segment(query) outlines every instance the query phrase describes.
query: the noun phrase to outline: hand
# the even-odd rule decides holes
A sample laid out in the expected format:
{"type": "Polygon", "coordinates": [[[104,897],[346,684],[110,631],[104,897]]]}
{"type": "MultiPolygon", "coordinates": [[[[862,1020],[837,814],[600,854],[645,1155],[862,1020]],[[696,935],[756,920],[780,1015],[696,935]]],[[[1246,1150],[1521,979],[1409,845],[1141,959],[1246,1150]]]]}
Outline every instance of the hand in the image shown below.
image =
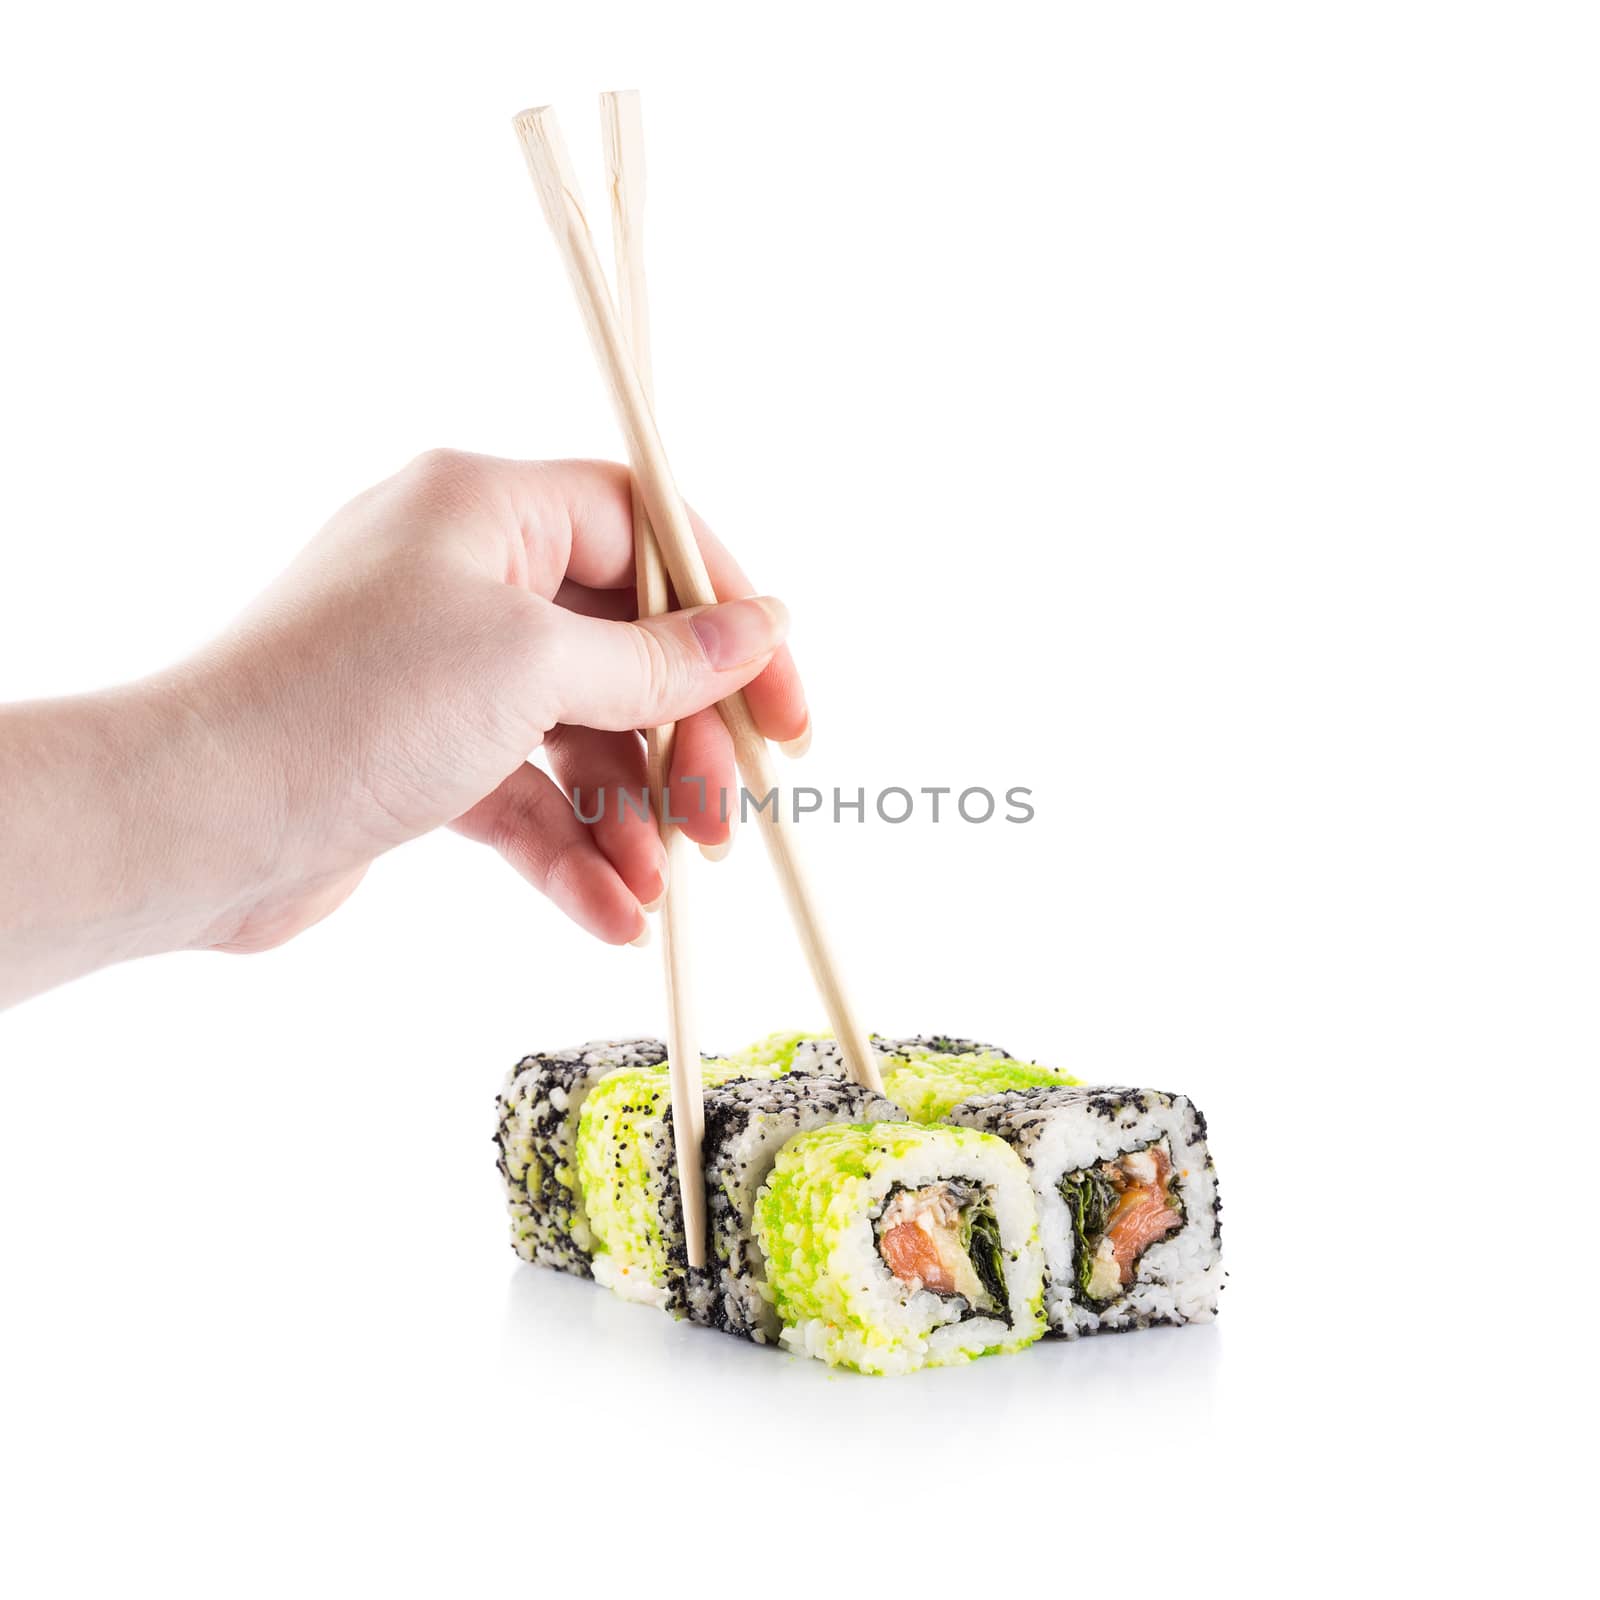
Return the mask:
{"type": "MultiPolygon", "coordinates": [[[[0,946],[37,943],[41,926],[67,925],[71,947],[46,961],[35,988],[124,955],[183,945],[249,951],[274,946],[324,917],[348,896],[376,855],[445,823],[491,846],[582,926],[612,944],[636,940],[665,888],[665,858],[654,823],[617,804],[616,790],[645,788],[642,728],[676,720],[673,807],[691,838],[713,847],[729,839],[716,796],[735,782],[730,742],[712,706],[743,685],[763,733],[784,742],[807,732],[804,694],[783,641],[788,620],[778,601],[751,598],[748,580],[705,528],[695,527],[721,605],[635,622],[630,481],[624,468],[595,462],[525,464],[438,451],[349,503],[231,632],[182,668],[122,691],[0,713],[0,768],[15,755],[19,794],[0,788],[25,825],[28,801],[78,816],[115,851],[115,868],[96,873],[86,840],[66,837],[59,905],[6,905],[11,889],[0,887],[0,946]],[[574,787],[592,815],[596,788],[607,791],[605,818],[586,826],[573,811],[574,787]],[[554,780],[526,759],[543,745],[554,780]]],[[[51,899],[51,872],[34,872],[23,899],[51,899]]],[[[1,843],[0,885],[10,881],[1,843]]]]}

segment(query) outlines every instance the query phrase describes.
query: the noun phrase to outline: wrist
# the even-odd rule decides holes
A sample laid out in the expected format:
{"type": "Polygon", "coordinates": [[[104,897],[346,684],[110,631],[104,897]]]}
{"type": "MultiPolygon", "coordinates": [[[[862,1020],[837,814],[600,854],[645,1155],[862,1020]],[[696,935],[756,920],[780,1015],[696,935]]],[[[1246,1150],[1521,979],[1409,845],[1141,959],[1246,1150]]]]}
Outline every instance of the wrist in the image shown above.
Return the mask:
{"type": "Polygon", "coordinates": [[[130,751],[142,767],[142,783],[123,799],[132,827],[133,880],[129,888],[138,903],[130,908],[152,953],[226,943],[235,925],[270,891],[282,872],[285,822],[281,777],[286,765],[276,745],[277,726],[257,698],[243,692],[225,662],[191,663],[119,692],[128,702],[116,710],[130,751]]]}
{"type": "Polygon", "coordinates": [[[117,961],[217,941],[271,881],[274,832],[262,826],[276,808],[268,762],[246,760],[248,752],[205,672],[187,668],[105,693],[0,709],[0,1005],[117,961]]]}

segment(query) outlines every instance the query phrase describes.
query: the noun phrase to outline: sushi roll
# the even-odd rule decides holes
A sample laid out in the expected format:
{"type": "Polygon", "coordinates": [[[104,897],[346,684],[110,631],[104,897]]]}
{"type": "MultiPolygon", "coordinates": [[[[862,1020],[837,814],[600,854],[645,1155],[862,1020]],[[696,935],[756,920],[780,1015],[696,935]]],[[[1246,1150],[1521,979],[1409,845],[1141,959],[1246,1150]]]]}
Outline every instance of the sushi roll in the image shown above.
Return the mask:
{"type": "Polygon", "coordinates": [[[593,1277],[620,1295],[764,1342],[776,1338],[777,1322],[762,1295],[762,1261],[750,1238],[750,1218],[757,1191],[784,1141],[800,1130],[834,1122],[898,1116],[893,1104],[836,1076],[782,1073],[777,1064],[723,1058],[703,1065],[705,1119],[701,1156],[707,1191],[708,1267],[705,1274],[689,1274],[676,1166],[669,1079],[650,1068],[613,1073],[585,1102],[577,1142],[577,1164],[594,1233],[593,1277]]]}
{"type": "Polygon", "coordinates": [[[789,1072],[798,1064],[806,1070],[830,1072],[836,1076],[845,1074],[842,1057],[836,1049],[830,1059],[812,1058],[811,1053],[814,1046],[833,1043],[830,1035],[812,1035],[803,1032],[775,1032],[724,1058],[754,1068],[770,1068],[777,1072],[789,1072]]]}
{"type": "Polygon", "coordinates": [[[765,1259],[753,1236],[756,1199],[784,1145],[795,1135],[831,1124],[901,1120],[903,1114],[888,1099],[840,1078],[814,1073],[799,1073],[767,1081],[748,1079],[730,1082],[707,1093],[702,1153],[706,1180],[709,1294],[692,1297],[691,1316],[759,1343],[776,1343],[781,1327],[765,1283],[765,1259]]]}
{"type": "Polygon", "coordinates": [[[1223,1279],[1216,1173],[1206,1143],[1206,1119],[1187,1097],[1150,1090],[1098,1087],[1023,1090],[973,1098],[952,1111],[952,1122],[1002,1138],[1025,1163],[1038,1203],[1046,1270],[1045,1308],[1052,1330],[1070,1336],[1212,1319],[1223,1279]]]}
{"type": "Polygon", "coordinates": [[[1011,1053],[996,1045],[955,1036],[928,1035],[901,1039],[886,1039],[875,1035],[874,1041],[886,1054],[903,1056],[919,1053],[965,1056],[979,1055],[1012,1060],[1011,1053]]]}
{"type": "Polygon", "coordinates": [[[1078,1081],[1059,1069],[1019,1060],[984,1045],[955,1051],[944,1047],[971,1042],[937,1038],[890,1042],[882,1068],[887,1094],[915,1121],[929,1123],[943,1122],[955,1106],[976,1096],[1030,1088],[1058,1088],[1078,1081]]]}
{"type": "Polygon", "coordinates": [[[1043,1260],[1027,1170],[1006,1142],[968,1128],[882,1123],[833,1126],[799,1134],[786,1144],[755,1204],[755,1236],[766,1258],[768,1286],[783,1326],[780,1341],[792,1351],[869,1373],[897,1373],[967,1361],[978,1355],[1021,1349],[1043,1334],[1043,1260]]]}
{"type": "MultiPolygon", "coordinates": [[[[892,1058],[930,1055],[949,1056],[978,1056],[1006,1060],[1012,1059],[1008,1052],[997,1046],[953,1036],[921,1036],[905,1039],[889,1039],[874,1033],[869,1042],[882,1065],[892,1058]]],[[[793,1041],[788,1056],[798,1070],[844,1071],[842,1053],[832,1034],[773,1035],[752,1049],[772,1049],[781,1041],[793,1041]]]]}
{"type": "Polygon", "coordinates": [[[592,1240],[574,1157],[578,1119],[585,1099],[604,1075],[623,1067],[646,1068],[665,1063],[668,1051],[659,1039],[594,1041],[577,1048],[527,1056],[516,1063],[498,1100],[497,1161],[510,1214],[513,1249],[523,1260],[589,1277],[592,1240]]]}
{"type": "MultiPolygon", "coordinates": [[[[1057,1069],[1017,1060],[1000,1047],[961,1037],[934,1035],[895,1040],[873,1035],[872,1040],[888,1094],[914,1122],[941,1122],[955,1105],[976,1095],[1029,1087],[1049,1087],[1074,1084],[1077,1080],[1057,1069]]],[[[842,1054],[832,1036],[800,1036],[792,1054],[796,1069],[844,1072],[842,1054]]]]}
{"type": "MultiPolygon", "coordinates": [[[[894,1040],[874,1035],[871,1042],[877,1055],[887,1094],[914,1121],[930,1123],[943,1121],[954,1106],[977,1095],[1023,1088],[1069,1086],[1079,1081],[1057,1069],[1015,1059],[1000,1047],[960,1037],[933,1035],[894,1040]]],[[[842,1053],[832,1036],[797,1036],[792,1057],[796,1069],[844,1073],[842,1053]]]]}

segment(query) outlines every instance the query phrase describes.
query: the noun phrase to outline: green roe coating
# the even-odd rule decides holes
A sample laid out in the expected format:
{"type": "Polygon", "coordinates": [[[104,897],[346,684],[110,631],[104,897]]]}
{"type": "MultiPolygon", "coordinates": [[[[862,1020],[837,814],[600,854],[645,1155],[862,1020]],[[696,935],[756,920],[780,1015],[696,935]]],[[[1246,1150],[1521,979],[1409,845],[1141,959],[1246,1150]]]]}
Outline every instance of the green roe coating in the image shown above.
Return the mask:
{"type": "MultiPolygon", "coordinates": [[[[937,1148],[942,1168],[958,1173],[964,1154],[993,1159],[997,1147],[1019,1183],[1026,1183],[1025,1168],[1004,1142],[969,1128],[884,1124],[835,1124],[798,1135],[787,1143],[755,1205],[755,1233],[768,1262],[768,1283],[781,1318],[791,1329],[814,1323],[826,1330],[826,1359],[869,1372],[901,1371],[924,1361],[908,1352],[923,1339],[886,1316],[878,1280],[870,1270],[864,1279],[858,1253],[860,1231],[897,1162],[922,1156],[930,1146],[937,1148]]],[[[973,1354],[1022,1349],[1043,1333],[1042,1282],[1021,1309],[1009,1305],[997,1226],[977,1243],[973,1258],[981,1279],[997,1279],[997,1304],[1011,1312],[1014,1324],[982,1353],[953,1348],[939,1360],[966,1361],[973,1354]]],[[[1029,1226],[1026,1248],[1037,1254],[1037,1229],[1029,1226]]]]}
{"type": "MultiPolygon", "coordinates": [[[[575,1157],[597,1253],[609,1255],[623,1273],[639,1272],[646,1283],[664,1284],[668,1271],[668,1252],[662,1230],[655,1170],[648,1156],[671,1101],[668,1069],[665,1065],[620,1069],[607,1074],[590,1093],[580,1113],[575,1157]]],[[[710,1087],[743,1077],[783,1076],[782,1069],[727,1059],[707,1059],[702,1062],[702,1082],[710,1087]]]]}
{"type": "Polygon", "coordinates": [[[1071,1086],[1079,1080],[1055,1069],[989,1053],[952,1055],[923,1050],[912,1050],[889,1057],[882,1065],[887,1094],[914,1122],[933,1123],[942,1121],[959,1103],[976,1096],[1029,1088],[1071,1086]]]}
{"type": "Polygon", "coordinates": [[[824,1035],[801,1032],[775,1032],[724,1058],[749,1069],[748,1075],[765,1077],[785,1075],[792,1070],[796,1052],[802,1044],[828,1037],[824,1035]]]}

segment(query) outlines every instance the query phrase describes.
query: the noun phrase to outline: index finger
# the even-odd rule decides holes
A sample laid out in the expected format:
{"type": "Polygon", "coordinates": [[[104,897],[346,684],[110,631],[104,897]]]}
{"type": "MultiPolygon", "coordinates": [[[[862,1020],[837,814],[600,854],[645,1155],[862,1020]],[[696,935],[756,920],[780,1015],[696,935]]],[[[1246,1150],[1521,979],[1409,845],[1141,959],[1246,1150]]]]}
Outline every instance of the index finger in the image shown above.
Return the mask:
{"type": "MultiPolygon", "coordinates": [[[[804,689],[787,644],[779,649],[769,664],[743,691],[755,722],[765,738],[783,743],[798,741],[808,733],[810,719],[804,689]]],[[[758,592],[734,558],[692,508],[688,508],[690,520],[718,601],[750,597],[758,592]]]]}

